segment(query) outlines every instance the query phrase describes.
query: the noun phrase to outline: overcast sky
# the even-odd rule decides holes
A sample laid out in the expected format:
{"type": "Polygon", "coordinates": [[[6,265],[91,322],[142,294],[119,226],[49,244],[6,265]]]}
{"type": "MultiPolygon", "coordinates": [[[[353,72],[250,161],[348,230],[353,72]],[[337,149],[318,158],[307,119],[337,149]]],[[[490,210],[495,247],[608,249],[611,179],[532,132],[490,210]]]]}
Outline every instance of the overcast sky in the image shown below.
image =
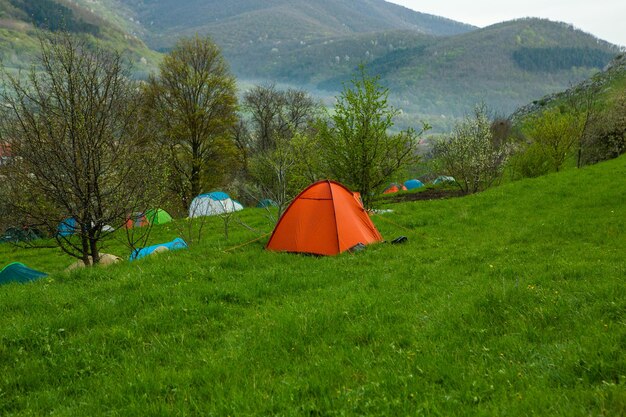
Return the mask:
{"type": "Polygon", "coordinates": [[[508,20],[524,17],[540,17],[572,24],[576,27],[597,37],[619,45],[626,46],[626,0],[523,0],[519,1],[485,0],[386,0],[393,3],[399,4],[420,12],[437,15],[481,27],[508,20]]]}

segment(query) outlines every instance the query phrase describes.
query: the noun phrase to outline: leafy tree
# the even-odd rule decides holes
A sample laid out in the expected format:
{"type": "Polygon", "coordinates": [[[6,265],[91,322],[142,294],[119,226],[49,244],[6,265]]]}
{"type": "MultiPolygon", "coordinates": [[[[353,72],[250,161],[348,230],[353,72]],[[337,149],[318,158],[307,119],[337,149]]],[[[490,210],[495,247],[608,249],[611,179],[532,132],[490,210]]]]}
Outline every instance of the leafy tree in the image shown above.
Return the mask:
{"type": "Polygon", "coordinates": [[[168,156],[171,169],[170,183],[174,192],[178,195],[184,210],[188,209],[192,199],[206,189],[222,183],[231,170],[236,158],[237,149],[233,140],[232,131],[237,122],[236,108],[237,104],[235,79],[232,75],[217,45],[209,38],[196,37],[189,39],[181,39],[172,51],[165,56],[160,66],[159,77],[151,76],[145,89],[148,112],[161,133],[158,137],[168,156]]]}
{"type": "Polygon", "coordinates": [[[433,147],[433,154],[440,168],[444,174],[454,177],[461,190],[466,193],[474,193],[486,189],[501,177],[506,162],[511,152],[511,148],[507,143],[494,139],[494,125],[490,120],[485,105],[479,105],[474,108],[474,113],[465,117],[463,121],[459,122],[455,127],[450,137],[436,141],[433,147]]]}
{"type": "Polygon", "coordinates": [[[388,133],[394,124],[393,119],[400,112],[388,105],[388,90],[379,85],[379,77],[370,77],[361,66],[360,71],[352,80],[350,85],[346,85],[337,100],[333,114],[329,116],[329,120],[320,124],[319,139],[330,176],[340,181],[360,193],[366,207],[371,206],[373,197],[382,190],[396,172],[418,160],[417,149],[417,137],[430,126],[424,125],[419,134],[411,129],[394,134],[388,133]]]}
{"type": "Polygon", "coordinates": [[[537,117],[533,119],[526,132],[527,136],[534,142],[550,162],[553,170],[558,172],[561,168],[579,140],[583,131],[584,125],[586,120],[580,112],[563,112],[558,108],[552,108],[545,111],[537,117]]]}
{"type": "Polygon", "coordinates": [[[582,140],[582,157],[580,160],[580,164],[591,164],[617,157],[626,152],[626,93],[622,93],[609,103],[603,111],[594,113],[594,117],[587,123],[582,140]]]}
{"type": "Polygon", "coordinates": [[[140,99],[137,93],[137,85],[128,78],[129,72],[119,54],[108,52],[62,32],[48,39],[40,39],[41,55],[25,78],[3,73],[4,87],[0,95],[4,104],[0,121],[0,142],[8,142],[13,156],[2,168],[0,177],[11,178],[5,184],[12,213],[22,221],[43,226],[55,237],[62,250],[88,264],[99,262],[99,250],[108,233],[104,225],[122,226],[129,212],[144,208],[158,193],[158,165],[146,149],[151,132],[145,128],[140,117],[140,99]],[[55,232],[59,222],[68,216],[76,219],[75,235],[62,236],[55,232]]]}

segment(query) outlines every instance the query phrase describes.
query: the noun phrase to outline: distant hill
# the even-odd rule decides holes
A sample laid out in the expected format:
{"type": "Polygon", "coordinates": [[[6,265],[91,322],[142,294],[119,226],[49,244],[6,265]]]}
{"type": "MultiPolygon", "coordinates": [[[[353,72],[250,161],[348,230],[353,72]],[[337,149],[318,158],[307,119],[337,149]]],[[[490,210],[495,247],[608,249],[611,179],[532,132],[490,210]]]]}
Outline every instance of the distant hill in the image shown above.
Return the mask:
{"type": "Polygon", "coordinates": [[[142,22],[145,38],[149,45],[157,49],[170,48],[178,37],[196,34],[209,34],[227,51],[236,48],[246,49],[279,45],[285,42],[309,42],[316,39],[361,33],[397,30],[409,30],[420,33],[442,36],[464,33],[474,29],[472,26],[441,17],[417,12],[404,7],[381,0],[189,0],[182,2],[175,0],[102,0],[113,4],[118,2],[134,11],[133,19],[142,22]]]}
{"type": "Polygon", "coordinates": [[[626,53],[620,53],[601,71],[589,78],[564,90],[538,98],[517,109],[511,116],[512,121],[517,125],[522,125],[545,110],[557,106],[565,106],[569,105],[569,99],[575,99],[586,96],[589,94],[595,94],[596,103],[597,107],[602,109],[609,108],[614,100],[626,94],[626,53]]]}
{"type": "MultiPolygon", "coordinates": [[[[378,74],[398,99],[414,112],[425,114],[461,115],[479,101],[484,101],[492,108],[505,115],[513,111],[517,107],[546,94],[562,90],[593,75],[607,65],[619,51],[618,47],[565,24],[542,19],[522,19],[502,23],[461,35],[444,38],[434,38],[431,44],[392,52],[366,64],[371,73],[378,74]]],[[[347,75],[322,82],[321,86],[332,89],[347,75]]]]}
{"type": "Polygon", "coordinates": [[[4,66],[9,69],[26,69],[38,52],[38,37],[41,33],[65,30],[91,39],[106,48],[117,50],[125,53],[127,59],[132,63],[136,76],[143,77],[149,72],[153,70],[160,55],[149,49],[142,40],[134,36],[130,35],[119,26],[102,15],[69,0],[0,0],[0,57],[4,66]]]}
{"type": "Polygon", "coordinates": [[[393,103],[404,112],[398,120],[400,126],[414,125],[417,118],[426,119],[440,131],[449,129],[456,118],[467,112],[478,102],[483,101],[504,115],[539,97],[562,90],[593,75],[604,67],[619,51],[618,47],[563,23],[531,18],[504,22],[481,29],[439,17],[420,13],[380,0],[267,0],[240,0],[225,2],[209,0],[190,0],[181,5],[173,0],[101,0],[102,4],[116,4],[141,37],[151,46],[167,50],[179,36],[209,33],[221,47],[233,70],[240,79],[255,82],[272,81],[307,88],[322,97],[335,95],[359,64],[365,64],[370,74],[381,76],[382,83],[389,87],[393,103]]]}
{"type": "MultiPolygon", "coordinates": [[[[113,47],[128,49],[139,69],[138,76],[145,76],[158,60],[158,54],[148,51],[143,42],[163,52],[171,48],[178,38],[196,33],[211,35],[221,48],[233,71],[244,84],[274,82],[308,89],[329,103],[360,64],[364,64],[371,75],[380,75],[382,83],[390,89],[392,103],[403,111],[397,121],[399,127],[415,126],[421,118],[435,126],[434,132],[449,130],[457,118],[482,101],[503,115],[542,96],[563,90],[597,73],[620,51],[618,47],[563,23],[530,18],[501,23],[481,29],[440,17],[420,13],[380,0],[236,0],[227,2],[212,0],[98,0],[39,0],[60,5],[70,10],[77,31],[94,32],[85,34],[113,47]]],[[[0,0],[0,52],[6,62],[21,61],[24,50],[33,50],[32,35],[36,23],[15,5],[30,3],[25,0],[0,0]]]]}

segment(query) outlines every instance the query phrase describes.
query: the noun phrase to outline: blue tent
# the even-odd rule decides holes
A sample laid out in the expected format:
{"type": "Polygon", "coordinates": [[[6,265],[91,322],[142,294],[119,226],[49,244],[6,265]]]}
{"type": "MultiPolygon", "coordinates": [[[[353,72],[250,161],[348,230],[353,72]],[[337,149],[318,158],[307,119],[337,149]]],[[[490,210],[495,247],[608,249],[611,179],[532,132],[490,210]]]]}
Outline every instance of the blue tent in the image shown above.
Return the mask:
{"type": "Polygon", "coordinates": [[[47,276],[47,274],[27,267],[23,264],[18,262],[15,262],[8,265],[1,270],[0,271],[0,284],[3,284],[11,282],[16,282],[23,283],[35,280],[39,278],[47,276]]]}
{"type": "Polygon", "coordinates": [[[140,259],[145,257],[153,253],[158,248],[163,247],[170,251],[178,250],[183,249],[187,249],[188,247],[185,241],[181,238],[176,238],[170,242],[162,243],[135,250],[131,255],[129,260],[132,261],[136,259],[140,259]]]}
{"type": "Polygon", "coordinates": [[[424,184],[420,181],[416,179],[411,179],[404,182],[404,186],[409,190],[419,188],[424,186],[424,184]]]}
{"type": "Polygon", "coordinates": [[[57,230],[58,235],[65,237],[72,235],[78,232],[78,228],[76,220],[72,217],[73,218],[68,218],[64,220],[58,225],[57,230]]]}

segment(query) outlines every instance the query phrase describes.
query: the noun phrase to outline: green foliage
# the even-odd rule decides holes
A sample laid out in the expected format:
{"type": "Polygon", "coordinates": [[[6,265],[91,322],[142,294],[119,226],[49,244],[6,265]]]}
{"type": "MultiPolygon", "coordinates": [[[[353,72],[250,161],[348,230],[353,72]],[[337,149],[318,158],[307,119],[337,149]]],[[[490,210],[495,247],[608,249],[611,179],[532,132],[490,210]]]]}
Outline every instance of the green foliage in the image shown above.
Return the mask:
{"type": "Polygon", "coordinates": [[[433,147],[433,154],[441,173],[454,178],[461,189],[465,193],[474,193],[486,189],[500,179],[512,149],[508,143],[495,141],[493,133],[492,123],[488,116],[487,109],[484,104],[476,106],[472,115],[466,116],[464,120],[456,125],[450,138],[441,139],[436,141],[433,147]]]}
{"type": "Polygon", "coordinates": [[[586,127],[583,135],[582,142],[582,164],[590,164],[617,157],[626,152],[626,90],[622,90],[618,95],[611,100],[607,101],[606,105],[601,111],[597,111],[586,127]]]}
{"type": "Polygon", "coordinates": [[[566,160],[574,150],[576,144],[580,141],[584,128],[584,120],[581,114],[574,111],[563,111],[557,108],[553,108],[545,111],[534,119],[529,125],[525,133],[528,137],[535,145],[540,152],[550,163],[551,169],[558,172],[563,166],[566,160]]]}
{"type": "MultiPolygon", "coordinates": [[[[7,415],[230,415],[495,415],[522,416],[623,415],[626,410],[625,380],[626,261],[622,253],[626,243],[626,184],[615,179],[626,176],[625,157],[607,163],[510,184],[464,198],[392,205],[394,212],[372,217],[385,238],[408,235],[405,245],[374,244],[361,253],[320,258],[263,251],[264,239],[225,253],[220,219],[210,219],[208,240],[187,251],[167,253],[133,263],[70,273],[60,272],[69,261],[48,249],[24,251],[0,244],[0,260],[19,260],[53,275],[31,284],[0,286],[0,414],[7,415]]],[[[245,209],[240,219],[261,232],[233,226],[230,241],[244,243],[272,230],[260,209],[245,209]]],[[[175,238],[174,224],[154,227],[153,244],[175,238]]],[[[112,242],[110,253],[125,254],[112,242]]]]}
{"type": "Polygon", "coordinates": [[[330,176],[360,193],[365,206],[369,207],[374,196],[381,191],[397,171],[417,161],[417,135],[412,129],[395,134],[387,132],[393,127],[393,118],[399,112],[388,105],[388,90],[380,86],[378,77],[369,77],[362,66],[359,73],[353,79],[350,85],[346,85],[342,93],[337,99],[333,114],[329,116],[329,123],[321,122],[319,136],[323,154],[330,176]]]}
{"type": "Polygon", "coordinates": [[[507,166],[510,174],[510,178],[515,180],[523,178],[532,178],[548,174],[552,169],[552,164],[547,155],[543,150],[540,144],[536,143],[532,143],[522,148],[511,157],[507,166]]]}

